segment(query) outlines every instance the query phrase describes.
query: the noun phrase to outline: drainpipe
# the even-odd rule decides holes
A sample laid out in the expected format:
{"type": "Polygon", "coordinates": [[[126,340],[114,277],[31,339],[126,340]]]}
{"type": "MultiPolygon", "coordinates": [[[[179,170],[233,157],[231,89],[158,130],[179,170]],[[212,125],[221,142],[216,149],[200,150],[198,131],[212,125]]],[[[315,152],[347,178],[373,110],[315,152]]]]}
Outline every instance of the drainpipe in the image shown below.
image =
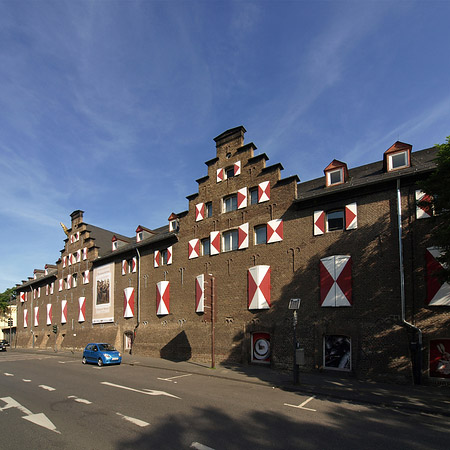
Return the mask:
{"type": "Polygon", "coordinates": [[[32,338],[32,347],[34,350],[35,343],[35,339],[33,327],[34,325],[34,317],[33,300],[34,298],[33,293],[33,289],[32,285],[30,285],[31,303],[31,309],[29,317],[30,317],[30,321],[32,338]]]}
{"type": "Polygon", "coordinates": [[[137,260],[137,322],[135,327],[134,330],[130,352],[131,355],[132,351],[133,345],[135,339],[137,328],[139,327],[140,323],[140,262],[141,256],[138,248],[136,246],[137,260]]]}
{"type": "Polygon", "coordinates": [[[421,355],[422,347],[422,331],[414,325],[406,321],[405,306],[405,290],[404,267],[403,256],[402,233],[401,199],[400,184],[400,180],[398,177],[397,182],[397,208],[398,230],[399,258],[400,282],[401,304],[401,319],[402,325],[414,331],[417,336],[417,342],[411,342],[410,345],[416,361],[413,360],[413,375],[415,384],[421,384],[422,359],[421,355]]]}

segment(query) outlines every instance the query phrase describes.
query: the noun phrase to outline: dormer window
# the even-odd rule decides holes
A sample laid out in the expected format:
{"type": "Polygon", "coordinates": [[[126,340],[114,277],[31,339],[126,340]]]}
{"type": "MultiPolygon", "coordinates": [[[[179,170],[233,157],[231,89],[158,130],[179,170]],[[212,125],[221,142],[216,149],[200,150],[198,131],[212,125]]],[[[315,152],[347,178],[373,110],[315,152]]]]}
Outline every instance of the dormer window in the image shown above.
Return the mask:
{"type": "Polygon", "coordinates": [[[348,171],[346,163],[339,161],[335,159],[324,169],[324,171],[326,178],[326,187],[338,185],[346,182],[348,178],[348,171]]]}
{"type": "Polygon", "coordinates": [[[172,213],[168,219],[169,221],[169,231],[171,232],[175,232],[179,231],[179,225],[178,216],[174,213],[172,213]]]}
{"type": "Polygon", "coordinates": [[[384,153],[384,160],[383,162],[385,171],[389,172],[401,169],[410,167],[411,163],[411,154],[412,146],[408,144],[397,141],[384,153]]]}
{"type": "Polygon", "coordinates": [[[409,166],[408,161],[408,153],[405,151],[397,153],[390,155],[388,155],[388,170],[392,170],[404,168],[409,166]]]}
{"type": "Polygon", "coordinates": [[[137,232],[137,242],[138,242],[142,241],[144,236],[143,232],[139,232],[138,234],[137,232]]]}
{"type": "Polygon", "coordinates": [[[119,245],[118,241],[114,241],[112,244],[112,249],[113,251],[117,250],[119,245]]]}

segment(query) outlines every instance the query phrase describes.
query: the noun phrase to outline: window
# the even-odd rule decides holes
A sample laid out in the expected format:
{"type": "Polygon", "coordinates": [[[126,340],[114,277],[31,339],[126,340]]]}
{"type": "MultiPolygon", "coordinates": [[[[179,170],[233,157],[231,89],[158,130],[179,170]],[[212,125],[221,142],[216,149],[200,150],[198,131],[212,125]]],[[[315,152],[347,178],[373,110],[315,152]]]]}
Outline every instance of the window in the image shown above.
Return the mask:
{"type": "Polygon", "coordinates": [[[144,237],[143,232],[139,232],[137,235],[137,240],[138,242],[142,241],[144,237]]]}
{"type": "Polygon", "coordinates": [[[77,275],[75,272],[72,276],[72,285],[74,288],[77,287],[77,275]]]}
{"type": "Polygon", "coordinates": [[[223,233],[223,250],[224,252],[236,250],[238,249],[238,230],[231,230],[223,233]]]}
{"type": "Polygon", "coordinates": [[[203,256],[207,256],[210,255],[210,238],[206,238],[201,240],[201,252],[203,256]]]}
{"type": "Polygon", "coordinates": [[[168,252],[166,248],[165,250],[161,250],[160,254],[161,256],[161,265],[167,265],[168,261],[168,252]]]}
{"type": "Polygon", "coordinates": [[[340,335],[326,335],[324,338],[324,367],[327,369],[346,371],[351,371],[351,340],[349,337],[340,335]]]}
{"type": "Polygon", "coordinates": [[[328,182],[329,180],[328,185],[330,185],[339,184],[343,182],[343,172],[342,168],[339,168],[339,169],[332,171],[328,172],[327,175],[329,177],[328,182]]]}
{"type": "Polygon", "coordinates": [[[225,169],[225,179],[231,178],[234,177],[234,166],[232,166],[225,169]]]}
{"type": "Polygon", "coordinates": [[[327,231],[343,230],[344,228],[344,211],[342,208],[341,210],[337,210],[329,212],[326,215],[326,219],[327,231]]]}
{"type": "Polygon", "coordinates": [[[228,212],[237,210],[237,194],[233,194],[223,199],[223,212],[228,212]]]}
{"type": "Polygon", "coordinates": [[[264,244],[267,242],[267,226],[265,225],[255,226],[255,245],[264,244]]]}
{"type": "Polygon", "coordinates": [[[389,155],[389,170],[393,170],[402,168],[407,167],[409,166],[408,161],[408,155],[406,151],[402,152],[396,153],[389,155]]]}
{"type": "Polygon", "coordinates": [[[250,202],[251,205],[259,203],[258,202],[258,188],[252,188],[249,190],[250,202]]]}
{"type": "Polygon", "coordinates": [[[207,202],[205,205],[205,217],[208,218],[212,217],[212,202],[207,202]]]}

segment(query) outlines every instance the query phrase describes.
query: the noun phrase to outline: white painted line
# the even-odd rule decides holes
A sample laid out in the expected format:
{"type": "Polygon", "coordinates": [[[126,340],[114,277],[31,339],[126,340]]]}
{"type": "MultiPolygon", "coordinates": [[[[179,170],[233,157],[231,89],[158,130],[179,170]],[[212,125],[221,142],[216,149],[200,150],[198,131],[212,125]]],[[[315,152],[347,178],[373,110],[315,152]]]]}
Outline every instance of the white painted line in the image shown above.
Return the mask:
{"type": "Polygon", "coordinates": [[[308,410],[311,411],[316,412],[317,410],[309,408],[304,407],[304,405],[305,405],[315,398],[315,396],[312,396],[299,405],[295,405],[284,403],[285,406],[288,406],[300,409],[308,410]]]}
{"type": "Polygon", "coordinates": [[[124,386],[111,383],[107,382],[101,382],[101,384],[113,387],[115,387],[140,393],[142,394],[151,395],[156,395],[167,396],[179,399],[181,398],[163,391],[159,391],[147,389],[141,390],[136,389],[124,386]]]}
{"type": "Polygon", "coordinates": [[[32,380],[27,379],[23,379],[21,380],[28,383],[32,381],[32,380]]]}
{"type": "Polygon", "coordinates": [[[72,399],[77,402],[80,403],[87,404],[91,404],[93,403],[85,399],[82,399],[72,395],[73,396],[69,396],[66,398],[72,399]]]}
{"type": "Polygon", "coordinates": [[[139,419],[134,418],[127,416],[124,415],[118,412],[116,414],[122,417],[123,419],[128,421],[138,426],[143,427],[149,426],[150,424],[146,422],[139,419]]]}
{"type": "Polygon", "coordinates": [[[56,389],[45,385],[39,385],[38,387],[42,388],[42,389],[50,391],[54,391],[56,389]]]}
{"type": "Polygon", "coordinates": [[[42,413],[37,413],[39,414],[34,414],[26,416],[22,418],[38,425],[60,434],[62,434],[60,432],[56,430],[56,426],[42,413]]]}
{"type": "Polygon", "coordinates": [[[4,373],[5,376],[8,376],[13,377],[15,375],[8,373],[4,373]]]}
{"type": "Polygon", "coordinates": [[[197,442],[193,442],[190,446],[190,448],[193,448],[199,450],[214,450],[213,448],[209,447],[197,442]]]}
{"type": "MultiPolygon", "coordinates": [[[[182,375],[168,378],[157,378],[158,380],[167,381],[173,381],[174,379],[190,376],[192,376],[192,374],[184,374],[186,375],[182,375]]],[[[174,383],[177,383],[175,380],[174,383]]]]}
{"type": "Polygon", "coordinates": [[[61,364],[74,363],[79,363],[79,361],[77,360],[73,361],[59,361],[57,362],[61,364]]]}

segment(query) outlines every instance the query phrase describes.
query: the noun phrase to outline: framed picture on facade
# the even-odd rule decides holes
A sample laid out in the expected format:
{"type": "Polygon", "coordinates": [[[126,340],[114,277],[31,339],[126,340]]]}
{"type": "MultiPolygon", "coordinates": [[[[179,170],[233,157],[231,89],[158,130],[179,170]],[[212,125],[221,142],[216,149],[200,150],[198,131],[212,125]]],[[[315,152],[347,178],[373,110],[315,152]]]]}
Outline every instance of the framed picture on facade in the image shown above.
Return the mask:
{"type": "Polygon", "coordinates": [[[347,371],[351,371],[351,340],[348,336],[338,335],[324,335],[324,367],[327,369],[347,371]]]}

